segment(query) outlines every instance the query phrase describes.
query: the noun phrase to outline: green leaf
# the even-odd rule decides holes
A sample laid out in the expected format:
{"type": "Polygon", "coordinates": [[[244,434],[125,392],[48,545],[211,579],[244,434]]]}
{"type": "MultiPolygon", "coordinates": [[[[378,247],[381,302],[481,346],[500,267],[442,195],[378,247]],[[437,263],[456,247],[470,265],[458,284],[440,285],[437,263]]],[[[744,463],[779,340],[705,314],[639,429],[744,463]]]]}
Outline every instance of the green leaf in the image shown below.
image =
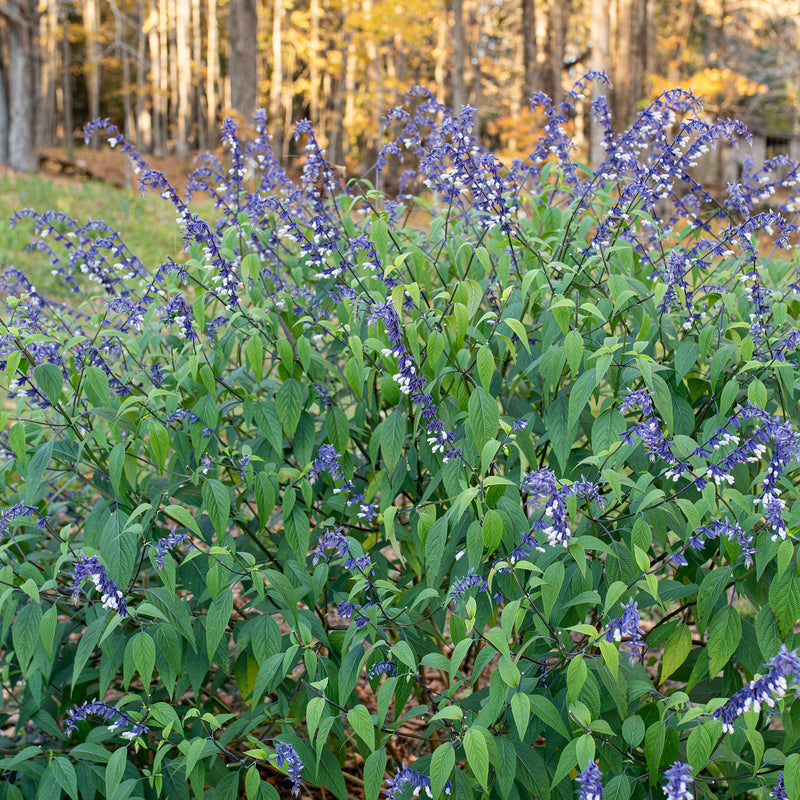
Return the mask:
{"type": "Polygon", "coordinates": [[[660,682],[662,683],[677,669],[684,663],[691,649],[691,629],[683,623],[679,623],[671,632],[664,646],[664,652],[662,660],[660,682]]]}
{"type": "Polygon", "coordinates": [[[759,612],[756,621],[755,627],[757,639],[762,656],[762,661],[766,662],[772,659],[778,653],[783,642],[774,614],[769,605],[764,605],[759,612]]]}
{"type": "Polygon", "coordinates": [[[74,800],[79,800],[77,777],[74,766],[65,756],[58,756],[51,761],[50,767],[59,786],[74,800]]]}
{"type": "Polygon", "coordinates": [[[29,462],[25,471],[25,505],[34,505],[40,500],[47,488],[46,484],[42,484],[42,478],[49,464],[54,446],[54,441],[49,441],[38,448],[29,462]]]}
{"type": "Polygon", "coordinates": [[[46,362],[35,367],[34,372],[34,377],[38,385],[52,405],[56,406],[60,398],[63,385],[63,376],[61,370],[56,366],[46,362]]]}
{"type": "Polygon", "coordinates": [[[482,534],[483,546],[491,553],[499,544],[502,538],[503,528],[503,522],[499,513],[493,509],[489,509],[484,516],[482,527],[482,534]]]}
{"type": "Polygon", "coordinates": [[[488,774],[489,760],[488,749],[485,737],[479,727],[473,726],[467,730],[463,742],[467,763],[478,781],[484,789],[488,789],[488,774]]]}
{"type": "Polygon", "coordinates": [[[742,636],[742,625],[738,612],[730,606],[725,606],[715,613],[710,622],[707,649],[710,661],[709,674],[713,679],[729,660],[738,646],[742,636]]]}
{"type": "Polygon", "coordinates": [[[564,397],[559,395],[549,406],[547,410],[547,423],[546,427],[555,456],[563,473],[566,469],[574,439],[575,431],[568,426],[568,400],[564,397]]]}
{"type": "Polygon", "coordinates": [[[203,507],[208,514],[218,536],[222,536],[227,529],[230,516],[231,504],[229,488],[216,479],[204,479],[202,488],[203,507]]]}
{"type": "Polygon", "coordinates": [[[431,792],[431,800],[436,800],[441,794],[445,785],[452,775],[455,764],[455,751],[453,745],[448,741],[434,749],[430,764],[431,792]]]}
{"type": "Polygon", "coordinates": [[[48,658],[51,659],[53,655],[55,635],[58,622],[57,617],[58,612],[56,605],[51,605],[44,613],[41,618],[39,626],[39,635],[48,658]]]}
{"type": "Polygon", "coordinates": [[[387,755],[384,749],[379,749],[371,753],[365,760],[363,773],[364,777],[364,782],[365,800],[378,800],[379,795],[383,782],[387,759],[387,755]]]}
{"type": "Polygon", "coordinates": [[[100,550],[108,575],[124,594],[135,570],[137,558],[140,552],[138,534],[132,530],[124,530],[129,516],[123,512],[118,510],[112,512],[102,530],[100,537],[100,550]]]}
{"type": "Polygon", "coordinates": [[[520,741],[523,740],[530,720],[531,710],[530,698],[525,693],[517,692],[511,697],[511,708],[512,714],[520,741]]]}
{"type": "Polygon", "coordinates": [[[469,424],[477,445],[480,450],[488,440],[495,438],[499,427],[499,411],[496,399],[487,394],[482,388],[477,387],[470,396],[468,404],[469,424]]]}
{"type": "Polygon", "coordinates": [[[263,375],[263,364],[264,360],[263,353],[263,342],[260,336],[256,335],[250,335],[245,346],[246,359],[258,382],[262,381],[263,375]]]}
{"type": "Polygon", "coordinates": [[[484,345],[477,351],[476,362],[478,376],[482,386],[487,393],[490,392],[491,384],[495,371],[495,360],[489,345],[484,345]]]}
{"type": "Polygon", "coordinates": [[[447,517],[441,517],[434,522],[427,535],[425,543],[425,562],[429,586],[435,585],[448,536],[448,524],[447,517]]]}
{"type": "Polygon", "coordinates": [[[141,631],[129,640],[129,645],[132,649],[133,662],[141,678],[145,691],[148,691],[154,669],[156,656],[156,649],[154,640],[148,633],[141,631]]]}
{"type": "Polygon", "coordinates": [[[800,754],[792,753],[786,759],[783,770],[784,784],[787,800],[799,800],[800,796],[800,754]]]}
{"type": "Polygon", "coordinates": [[[120,786],[127,762],[127,748],[122,747],[115,750],[110,756],[105,769],[105,797],[109,800],[113,800],[118,787],[120,786]]]}
{"type": "Polygon", "coordinates": [[[18,612],[12,624],[12,641],[23,675],[28,672],[39,638],[39,630],[41,615],[41,608],[38,603],[30,602],[23,606],[18,612]]]}
{"type": "Polygon", "coordinates": [[[194,533],[196,536],[201,537],[200,529],[195,519],[187,509],[178,505],[173,504],[165,507],[163,510],[166,515],[194,533]]]}
{"type": "Polygon", "coordinates": [[[547,725],[566,739],[570,739],[570,734],[561,716],[556,707],[551,700],[542,695],[531,695],[529,698],[532,712],[547,725]]]}
{"type": "Polygon", "coordinates": [[[704,768],[708,761],[714,746],[714,741],[708,731],[701,725],[694,729],[690,734],[687,741],[687,761],[692,768],[695,774],[704,768]]]}
{"type": "Polygon", "coordinates": [[[360,704],[352,708],[347,713],[347,720],[355,732],[365,743],[372,750],[374,750],[375,744],[375,736],[374,725],[370,713],[364,705],[360,704]]]}
{"type": "Polygon", "coordinates": [[[583,337],[579,331],[575,330],[570,330],[566,335],[564,344],[567,360],[572,374],[576,375],[579,370],[583,352],[583,337]]]}
{"type": "Polygon", "coordinates": [[[381,454],[390,473],[393,472],[401,455],[406,433],[406,417],[399,409],[395,409],[381,424],[380,441],[381,454]]]}
{"type": "Polygon", "coordinates": [[[71,684],[71,688],[73,689],[98,641],[105,625],[105,619],[101,616],[85,628],[79,641],[73,665],[73,675],[71,684]]]}
{"type": "Polygon", "coordinates": [[[665,743],[665,738],[666,734],[664,721],[654,721],[647,729],[645,736],[644,752],[650,776],[650,782],[652,786],[658,778],[658,770],[665,743]]]}
{"type": "Polygon", "coordinates": [[[590,370],[580,375],[570,388],[569,393],[569,406],[567,428],[569,430],[573,430],[577,424],[579,418],[598,382],[595,371],[590,370]]]}
{"type": "Polygon", "coordinates": [[[568,742],[562,751],[551,785],[551,789],[555,789],[561,782],[577,765],[577,740],[573,739],[568,742]]]}
{"type": "Polygon", "coordinates": [[[218,647],[222,639],[233,610],[233,591],[229,588],[220,593],[210,606],[206,618],[206,638],[208,658],[213,661],[218,647]]]}
{"type": "Polygon", "coordinates": [[[772,581],[769,588],[769,604],[777,618],[782,638],[786,638],[792,630],[794,625],[800,616],[800,580],[797,575],[794,567],[790,566],[779,576],[772,581]]]}
{"type": "Polygon", "coordinates": [[[622,734],[625,741],[632,748],[637,747],[645,737],[645,725],[641,717],[637,715],[634,715],[625,719],[622,725],[622,734]]]}
{"type": "Polygon", "coordinates": [[[717,567],[709,571],[702,580],[698,593],[697,608],[698,622],[697,627],[701,633],[705,630],[708,620],[717,602],[724,592],[731,574],[732,568],[727,567],[717,567]]]}
{"type": "Polygon", "coordinates": [[[161,423],[156,420],[150,420],[148,425],[150,450],[160,474],[163,474],[169,453],[170,447],[170,440],[168,431],[161,423]]]}
{"type": "Polygon", "coordinates": [[[293,436],[297,427],[307,394],[295,379],[289,378],[281,385],[276,394],[276,408],[278,418],[287,436],[293,436]]]}

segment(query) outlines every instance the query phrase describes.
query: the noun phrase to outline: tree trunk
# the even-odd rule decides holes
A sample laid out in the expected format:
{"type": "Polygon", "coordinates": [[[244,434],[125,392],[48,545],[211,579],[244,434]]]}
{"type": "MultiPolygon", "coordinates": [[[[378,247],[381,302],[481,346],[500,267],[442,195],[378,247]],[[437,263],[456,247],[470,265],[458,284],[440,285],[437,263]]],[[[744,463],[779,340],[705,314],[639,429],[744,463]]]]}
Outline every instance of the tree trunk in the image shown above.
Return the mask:
{"type": "MultiPolygon", "coordinates": [[[[310,43],[309,66],[310,83],[309,98],[309,116],[313,126],[318,126],[320,121],[320,103],[319,92],[320,88],[319,57],[320,44],[319,29],[319,20],[321,15],[320,0],[310,0],[310,43]]],[[[320,135],[323,130],[319,130],[320,135]]]]}
{"type": "MultiPolygon", "coordinates": [[[[251,123],[257,99],[257,62],[258,52],[257,41],[258,21],[256,0],[231,0],[229,14],[228,31],[230,50],[229,74],[231,79],[230,92],[231,107],[243,117],[245,125],[251,123]]],[[[276,0],[276,6],[280,7],[275,16],[280,14],[282,0],[276,0]]]]}
{"type": "MultiPolygon", "coordinates": [[[[591,11],[591,28],[590,32],[591,46],[591,53],[590,66],[592,71],[610,71],[609,8],[609,0],[592,0],[591,11]]],[[[590,123],[589,146],[588,162],[591,167],[596,168],[603,160],[605,156],[603,145],[604,133],[601,125],[592,119],[590,123]]],[[[592,87],[592,96],[593,100],[601,96],[607,92],[607,88],[598,81],[594,81],[592,87]]]]}
{"type": "Polygon", "coordinates": [[[682,79],[681,68],[684,52],[687,46],[698,9],[698,0],[682,0],[678,6],[673,43],[667,54],[667,78],[670,84],[676,83],[682,79]]]}
{"type": "Polygon", "coordinates": [[[55,141],[56,121],[56,93],[58,73],[58,43],[60,32],[56,0],[46,0],[45,8],[40,18],[39,31],[39,47],[41,58],[39,104],[39,120],[37,126],[37,140],[40,147],[52,145],[55,141]]]}
{"type": "Polygon", "coordinates": [[[207,137],[210,147],[216,142],[217,130],[217,80],[219,72],[219,39],[216,0],[209,0],[208,5],[207,72],[206,70],[207,137]]]}
{"type": "Polygon", "coordinates": [[[6,88],[8,84],[7,77],[7,67],[2,56],[4,40],[6,39],[6,24],[4,18],[0,17],[0,164],[7,164],[9,159],[8,147],[9,143],[9,116],[8,97],[6,88]]]}
{"type": "Polygon", "coordinates": [[[69,36],[68,13],[63,7],[61,11],[62,17],[62,91],[63,135],[68,159],[72,161],[74,154],[74,137],[72,79],[71,45],[69,36]]]}
{"type": "Polygon", "coordinates": [[[452,107],[455,112],[459,112],[462,106],[466,104],[465,78],[466,42],[463,0],[452,0],[453,20],[452,80],[452,107]]]}
{"type": "MultiPolygon", "coordinates": [[[[100,9],[98,0],[85,0],[82,9],[86,41],[86,53],[85,74],[87,86],[89,113],[89,117],[93,120],[100,117],[101,67],[101,52],[99,39],[100,31],[100,9]]],[[[100,142],[98,134],[93,134],[90,144],[91,149],[98,149],[100,142]]]]}
{"type": "Polygon", "coordinates": [[[538,53],[536,27],[536,11],[535,0],[522,0],[522,25],[521,29],[523,50],[523,75],[521,99],[521,106],[525,106],[529,98],[541,88],[538,66],[538,53]]]}
{"type": "Polygon", "coordinates": [[[202,89],[200,77],[204,71],[202,40],[200,0],[191,0],[192,32],[192,81],[193,103],[195,110],[197,144],[200,150],[207,150],[209,146],[207,135],[207,108],[205,102],[205,94],[202,89]]]}
{"type": "Polygon", "coordinates": [[[270,122],[273,132],[273,147],[276,154],[280,154],[283,149],[283,136],[288,134],[288,130],[282,130],[281,107],[284,80],[283,69],[282,36],[283,0],[273,0],[272,51],[272,74],[270,84],[270,103],[269,108],[270,122]]]}
{"type": "Polygon", "coordinates": [[[190,44],[189,40],[190,18],[190,0],[176,0],[175,8],[176,14],[175,24],[176,34],[176,66],[178,95],[176,137],[176,155],[182,159],[189,159],[189,139],[191,127],[191,83],[192,77],[190,44]]]}
{"type": "Polygon", "coordinates": [[[150,152],[152,146],[152,119],[151,108],[146,102],[146,91],[145,87],[146,73],[145,67],[146,49],[146,24],[144,4],[138,0],[137,5],[138,34],[137,39],[136,84],[136,129],[137,135],[136,142],[137,150],[150,152]]]}

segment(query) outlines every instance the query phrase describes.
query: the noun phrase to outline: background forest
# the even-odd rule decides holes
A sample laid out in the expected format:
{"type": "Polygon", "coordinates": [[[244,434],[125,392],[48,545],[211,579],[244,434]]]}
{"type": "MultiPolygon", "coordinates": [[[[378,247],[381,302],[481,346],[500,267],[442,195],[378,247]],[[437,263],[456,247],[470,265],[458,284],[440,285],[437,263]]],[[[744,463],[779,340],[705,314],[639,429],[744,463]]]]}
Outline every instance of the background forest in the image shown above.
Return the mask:
{"type": "MultiPolygon", "coordinates": [[[[331,161],[360,173],[374,162],[382,116],[414,82],[434,87],[439,101],[457,108],[466,103],[478,108],[481,138],[501,153],[524,150],[536,133],[527,109],[527,97],[542,89],[558,103],[575,78],[590,69],[607,71],[613,82],[611,105],[616,130],[627,128],[637,105],[668,85],[686,85],[700,95],[711,113],[737,116],[759,131],[788,137],[798,130],[798,0],[355,0],[4,0],[0,5],[0,162],[21,169],[36,169],[38,148],[61,145],[71,149],[86,121],[108,115],[143,152],[187,158],[192,150],[214,148],[219,124],[231,111],[250,121],[255,107],[267,107],[278,151],[292,156],[291,127],[298,118],[311,120],[331,161]]],[[[574,137],[585,158],[595,164],[601,143],[599,130],[593,143],[587,101],[575,106],[574,137]]]]}

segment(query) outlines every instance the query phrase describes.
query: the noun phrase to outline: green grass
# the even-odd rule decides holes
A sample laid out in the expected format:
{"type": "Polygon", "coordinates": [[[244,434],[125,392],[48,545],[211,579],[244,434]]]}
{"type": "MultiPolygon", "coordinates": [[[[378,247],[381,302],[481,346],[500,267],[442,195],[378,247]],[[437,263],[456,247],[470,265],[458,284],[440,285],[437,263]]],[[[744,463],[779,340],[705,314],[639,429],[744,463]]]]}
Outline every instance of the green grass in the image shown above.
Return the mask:
{"type": "Polygon", "coordinates": [[[16,210],[27,207],[42,212],[50,209],[67,213],[82,222],[92,219],[102,219],[119,233],[129,248],[150,269],[154,269],[169,257],[177,258],[182,250],[182,241],[175,220],[176,214],[170,203],[154,194],[143,196],[134,191],[121,189],[96,181],[78,182],[54,181],[42,176],[2,175],[0,179],[0,268],[13,266],[24,271],[39,292],[46,296],[64,299],[71,294],[51,272],[52,268],[46,255],[40,251],[24,252],[33,237],[33,224],[23,219],[12,229],[7,222],[16,210]]]}

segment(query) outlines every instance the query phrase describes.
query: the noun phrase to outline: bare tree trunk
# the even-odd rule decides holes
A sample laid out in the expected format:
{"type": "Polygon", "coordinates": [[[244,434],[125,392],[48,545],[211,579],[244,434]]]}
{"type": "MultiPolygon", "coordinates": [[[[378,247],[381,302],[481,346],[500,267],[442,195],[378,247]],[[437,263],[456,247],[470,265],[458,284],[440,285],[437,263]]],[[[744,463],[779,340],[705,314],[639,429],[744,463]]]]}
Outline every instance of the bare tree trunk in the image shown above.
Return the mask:
{"type": "Polygon", "coordinates": [[[678,5],[676,12],[677,20],[673,37],[673,45],[669,50],[667,56],[667,77],[670,84],[676,83],[682,78],[681,69],[682,57],[687,46],[698,9],[698,0],[683,0],[678,5]]]}
{"type": "Polygon", "coordinates": [[[207,138],[210,146],[216,141],[217,125],[217,81],[219,70],[219,39],[216,0],[208,0],[208,30],[207,53],[206,91],[207,113],[207,138]]]}
{"type": "Polygon", "coordinates": [[[562,78],[563,74],[566,28],[568,13],[564,0],[551,0],[549,11],[549,66],[548,91],[555,107],[562,103],[563,95],[562,78]]]}
{"type": "MultiPolygon", "coordinates": [[[[591,11],[591,28],[590,32],[591,46],[591,55],[590,66],[593,71],[610,71],[609,6],[609,0],[592,0],[591,11]]],[[[595,168],[604,160],[603,137],[603,130],[600,124],[592,119],[590,123],[589,150],[588,160],[591,167],[595,168]]],[[[594,81],[592,87],[592,97],[594,101],[608,90],[598,81],[594,81]]]]}
{"type": "Polygon", "coordinates": [[[293,77],[295,69],[296,52],[294,48],[290,48],[288,52],[287,67],[284,74],[285,76],[282,82],[283,90],[281,101],[281,105],[283,112],[281,151],[284,161],[288,159],[291,142],[291,130],[294,119],[293,114],[293,104],[294,90],[293,77]]]}
{"type": "MultiPolygon", "coordinates": [[[[230,54],[229,74],[231,78],[230,93],[231,107],[243,116],[245,124],[251,124],[257,98],[257,62],[258,52],[257,39],[258,21],[256,0],[231,0],[228,27],[230,54]]],[[[276,5],[281,5],[280,0],[276,0],[276,5]]]]}
{"type": "Polygon", "coordinates": [[[445,3],[441,8],[436,18],[437,34],[437,44],[435,54],[435,60],[434,75],[436,88],[437,100],[440,104],[444,105],[448,100],[447,93],[447,60],[448,50],[447,43],[449,31],[448,28],[448,10],[445,3]]]}
{"type": "Polygon", "coordinates": [[[74,154],[74,142],[73,135],[74,131],[73,114],[71,45],[69,35],[68,12],[62,7],[62,91],[63,135],[68,159],[72,161],[74,154]]]}
{"type": "Polygon", "coordinates": [[[453,20],[452,80],[452,106],[457,113],[466,102],[465,79],[466,43],[464,12],[464,0],[452,0],[453,20]]]}
{"type": "MultiPolygon", "coordinates": [[[[99,39],[100,29],[100,10],[98,0],[85,0],[82,9],[84,26],[86,38],[86,58],[85,71],[88,95],[89,115],[92,120],[100,117],[101,67],[101,52],[99,39]]],[[[99,149],[99,136],[94,134],[89,145],[93,149],[99,149]]]]}
{"type": "Polygon", "coordinates": [[[281,107],[284,80],[283,69],[282,36],[283,0],[273,0],[272,51],[272,74],[270,84],[270,122],[273,132],[273,146],[276,154],[283,152],[283,141],[284,135],[288,135],[288,130],[282,130],[281,107]]]}
{"type": "Polygon", "coordinates": [[[146,30],[145,9],[142,0],[138,0],[137,5],[138,34],[137,39],[136,84],[136,130],[137,134],[136,143],[137,149],[149,152],[152,147],[152,121],[151,108],[146,102],[145,91],[145,84],[146,74],[145,70],[146,46],[146,30]]]}
{"type": "MultiPolygon", "coordinates": [[[[320,44],[319,29],[319,22],[321,14],[320,0],[310,0],[310,44],[309,67],[310,84],[309,97],[309,115],[313,126],[319,126],[320,118],[320,103],[319,92],[320,88],[319,59],[320,44]]],[[[320,128],[318,133],[324,132],[320,128]]]]}
{"type": "Polygon", "coordinates": [[[169,0],[158,0],[158,37],[159,61],[160,65],[158,94],[160,105],[160,113],[159,117],[160,127],[157,144],[159,149],[155,154],[164,158],[167,153],[169,122],[170,78],[170,54],[168,30],[169,26],[169,12],[168,8],[169,0]]]}
{"type": "Polygon", "coordinates": [[[45,8],[39,19],[39,49],[41,56],[39,104],[39,118],[37,126],[37,140],[40,147],[52,145],[55,140],[56,120],[56,95],[58,64],[58,41],[60,33],[56,0],[46,0],[45,8]]]}
{"type": "Polygon", "coordinates": [[[190,17],[190,0],[176,0],[175,6],[176,18],[176,75],[178,93],[176,139],[176,154],[179,158],[188,159],[189,155],[189,138],[191,127],[191,56],[189,39],[190,17]]]}
{"type": "Polygon", "coordinates": [[[200,77],[204,69],[201,22],[200,0],[191,0],[192,30],[192,81],[193,103],[195,110],[197,145],[202,150],[207,150],[209,146],[207,136],[207,108],[205,102],[205,94],[202,89],[200,77]]]}
{"type": "Polygon", "coordinates": [[[7,164],[9,159],[9,111],[7,89],[8,82],[7,67],[3,59],[4,42],[7,38],[6,23],[4,18],[0,16],[0,164],[7,164]]]}
{"type": "Polygon", "coordinates": [[[522,26],[523,74],[521,104],[523,107],[532,95],[541,88],[538,67],[538,54],[536,24],[536,7],[535,0],[522,0],[522,26]]]}

